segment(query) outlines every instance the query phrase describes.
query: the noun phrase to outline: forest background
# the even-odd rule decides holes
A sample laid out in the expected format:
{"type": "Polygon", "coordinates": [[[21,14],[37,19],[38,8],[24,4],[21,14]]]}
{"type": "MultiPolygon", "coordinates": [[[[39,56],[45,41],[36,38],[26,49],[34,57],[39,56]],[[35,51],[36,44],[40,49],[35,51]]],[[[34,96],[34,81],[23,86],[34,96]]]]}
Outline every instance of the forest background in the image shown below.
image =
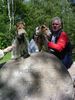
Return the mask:
{"type": "Polygon", "coordinates": [[[75,5],[74,5],[70,2],[67,0],[0,0],[0,49],[2,49],[10,45],[15,35],[15,23],[20,20],[23,20],[26,24],[26,32],[27,30],[29,40],[31,39],[33,34],[34,34],[35,27],[39,26],[37,25],[46,24],[49,28],[51,19],[52,18],[56,16],[58,16],[62,19],[64,26],[63,24],[64,32],[65,30],[68,34],[72,44],[75,45],[75,5]]]}

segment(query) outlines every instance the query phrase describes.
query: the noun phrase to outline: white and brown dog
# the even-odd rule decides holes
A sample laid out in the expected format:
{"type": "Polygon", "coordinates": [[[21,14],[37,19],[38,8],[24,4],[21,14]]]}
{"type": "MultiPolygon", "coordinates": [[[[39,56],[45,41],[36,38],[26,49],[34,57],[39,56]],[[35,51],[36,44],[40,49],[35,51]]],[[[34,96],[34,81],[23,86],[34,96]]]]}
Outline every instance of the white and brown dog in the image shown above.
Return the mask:
{"type": "Polygon", "coordinates": [[[22,22],[18,22],[16,25],[16,31],[17,29],[15,39],[14,38],[11,46],[9,46],[2,51],[5,53],[6,53],[10,51],[12,51],[11,54],[12,58],[11,56],[12,59],[16,59],[20,57],[25,57],[25,58],[29,56],[28,51],[28,43],[27,34],[24,28],[24,23],[22,22]]]}
{"type": "Polygon", "coordinates": [[[17,58],[22,57],[20,56],[27,58],[25,57],[29,56],[28,51],[28,40],[26,36],[26,31],[23,29],[18,29],[18,31],[17,31],[15,39],[13,40],[12,47],[13,45],[12,52],[12,58],[16,59],[17,58]]]}
{"type": "Polygon", "coordinates": [[[51,32],[49,28],[45,25],[41,25],[41,26],[36,27],[35,32],[36,37],[37,35],[37,44],[39,48],[39,50],[43,49],[44,47],[48,52],[48,48],[47,44],[52,33],[51,32]]]}

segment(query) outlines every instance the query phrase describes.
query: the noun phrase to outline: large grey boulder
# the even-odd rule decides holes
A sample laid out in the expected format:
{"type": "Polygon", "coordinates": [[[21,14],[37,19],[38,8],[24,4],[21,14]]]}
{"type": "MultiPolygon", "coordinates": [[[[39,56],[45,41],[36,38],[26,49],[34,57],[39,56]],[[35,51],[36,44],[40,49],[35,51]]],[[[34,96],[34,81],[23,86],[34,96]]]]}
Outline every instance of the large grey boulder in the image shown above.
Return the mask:
{"type": "Polygon", "coordinates": [[[75,79],[75,62],[73,62],[73,63],[69,69],[68,70],[70,74],[74,81],[75,79]]]}
{"type": "Polygon", "coordinates": [[[0,100],[74,100],[74,92],[73,87],[72,80],[69,73],[62,63],[57,59],[54,55],[43,52],[38,52],[40,53],[35,53],[33,54],[29,57],[25,59],[20,58],[20,59],[10,61],[5,64],[4,65],[0,70],[0,100]]]}
{"type": "Polygon", "coordinates": [[[75,97],[75,63],[74,61],[72,65],[68,70],[72,78],[74,90],[74,99],[75,97]]]}

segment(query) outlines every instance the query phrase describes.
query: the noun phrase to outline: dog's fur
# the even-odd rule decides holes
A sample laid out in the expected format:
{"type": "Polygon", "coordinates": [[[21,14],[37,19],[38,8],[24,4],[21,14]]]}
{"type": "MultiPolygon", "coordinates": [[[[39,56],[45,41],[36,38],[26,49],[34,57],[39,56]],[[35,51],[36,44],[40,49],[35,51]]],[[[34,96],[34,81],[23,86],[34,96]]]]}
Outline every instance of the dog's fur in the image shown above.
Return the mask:
{"type": "Polygon", "coordinates": [[[17,59],[17,58],[21,57],[21,56],[26,58],[28,55],[28,41],[26,35],[26,31],[23,29],[18,29],[17,34],[16,32],[16,36],[12,44],[13,46],[14,44],[14,47],[12,51],[12,57],[13,59],[17,59]]]}
{"type": "Polygon", "coordinates": [[[36,27],[35,35],[36,33],[37,37],[37,41],[38,39],[37,44],[39,48],[39,50],[42,50],[43,49],[48,51],[48,47],[47,44],[49,40],[47,39],[50,38],[51,32],[49,28],[45,25],[40,25],[42,26],[36,27]]]}

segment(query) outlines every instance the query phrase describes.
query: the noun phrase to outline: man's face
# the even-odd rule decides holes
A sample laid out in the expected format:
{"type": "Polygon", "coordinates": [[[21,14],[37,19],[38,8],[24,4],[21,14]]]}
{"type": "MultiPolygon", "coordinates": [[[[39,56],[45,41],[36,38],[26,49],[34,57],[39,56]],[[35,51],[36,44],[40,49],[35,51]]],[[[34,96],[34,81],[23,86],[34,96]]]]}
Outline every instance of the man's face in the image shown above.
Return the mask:
{"type": "Polygon", "coordinates": [[[60,28],[61,30],[61,22],[58,21],[60,20],[54,20],[52,23],[52,30],[55,32],[59,30],[60,28]]]}

